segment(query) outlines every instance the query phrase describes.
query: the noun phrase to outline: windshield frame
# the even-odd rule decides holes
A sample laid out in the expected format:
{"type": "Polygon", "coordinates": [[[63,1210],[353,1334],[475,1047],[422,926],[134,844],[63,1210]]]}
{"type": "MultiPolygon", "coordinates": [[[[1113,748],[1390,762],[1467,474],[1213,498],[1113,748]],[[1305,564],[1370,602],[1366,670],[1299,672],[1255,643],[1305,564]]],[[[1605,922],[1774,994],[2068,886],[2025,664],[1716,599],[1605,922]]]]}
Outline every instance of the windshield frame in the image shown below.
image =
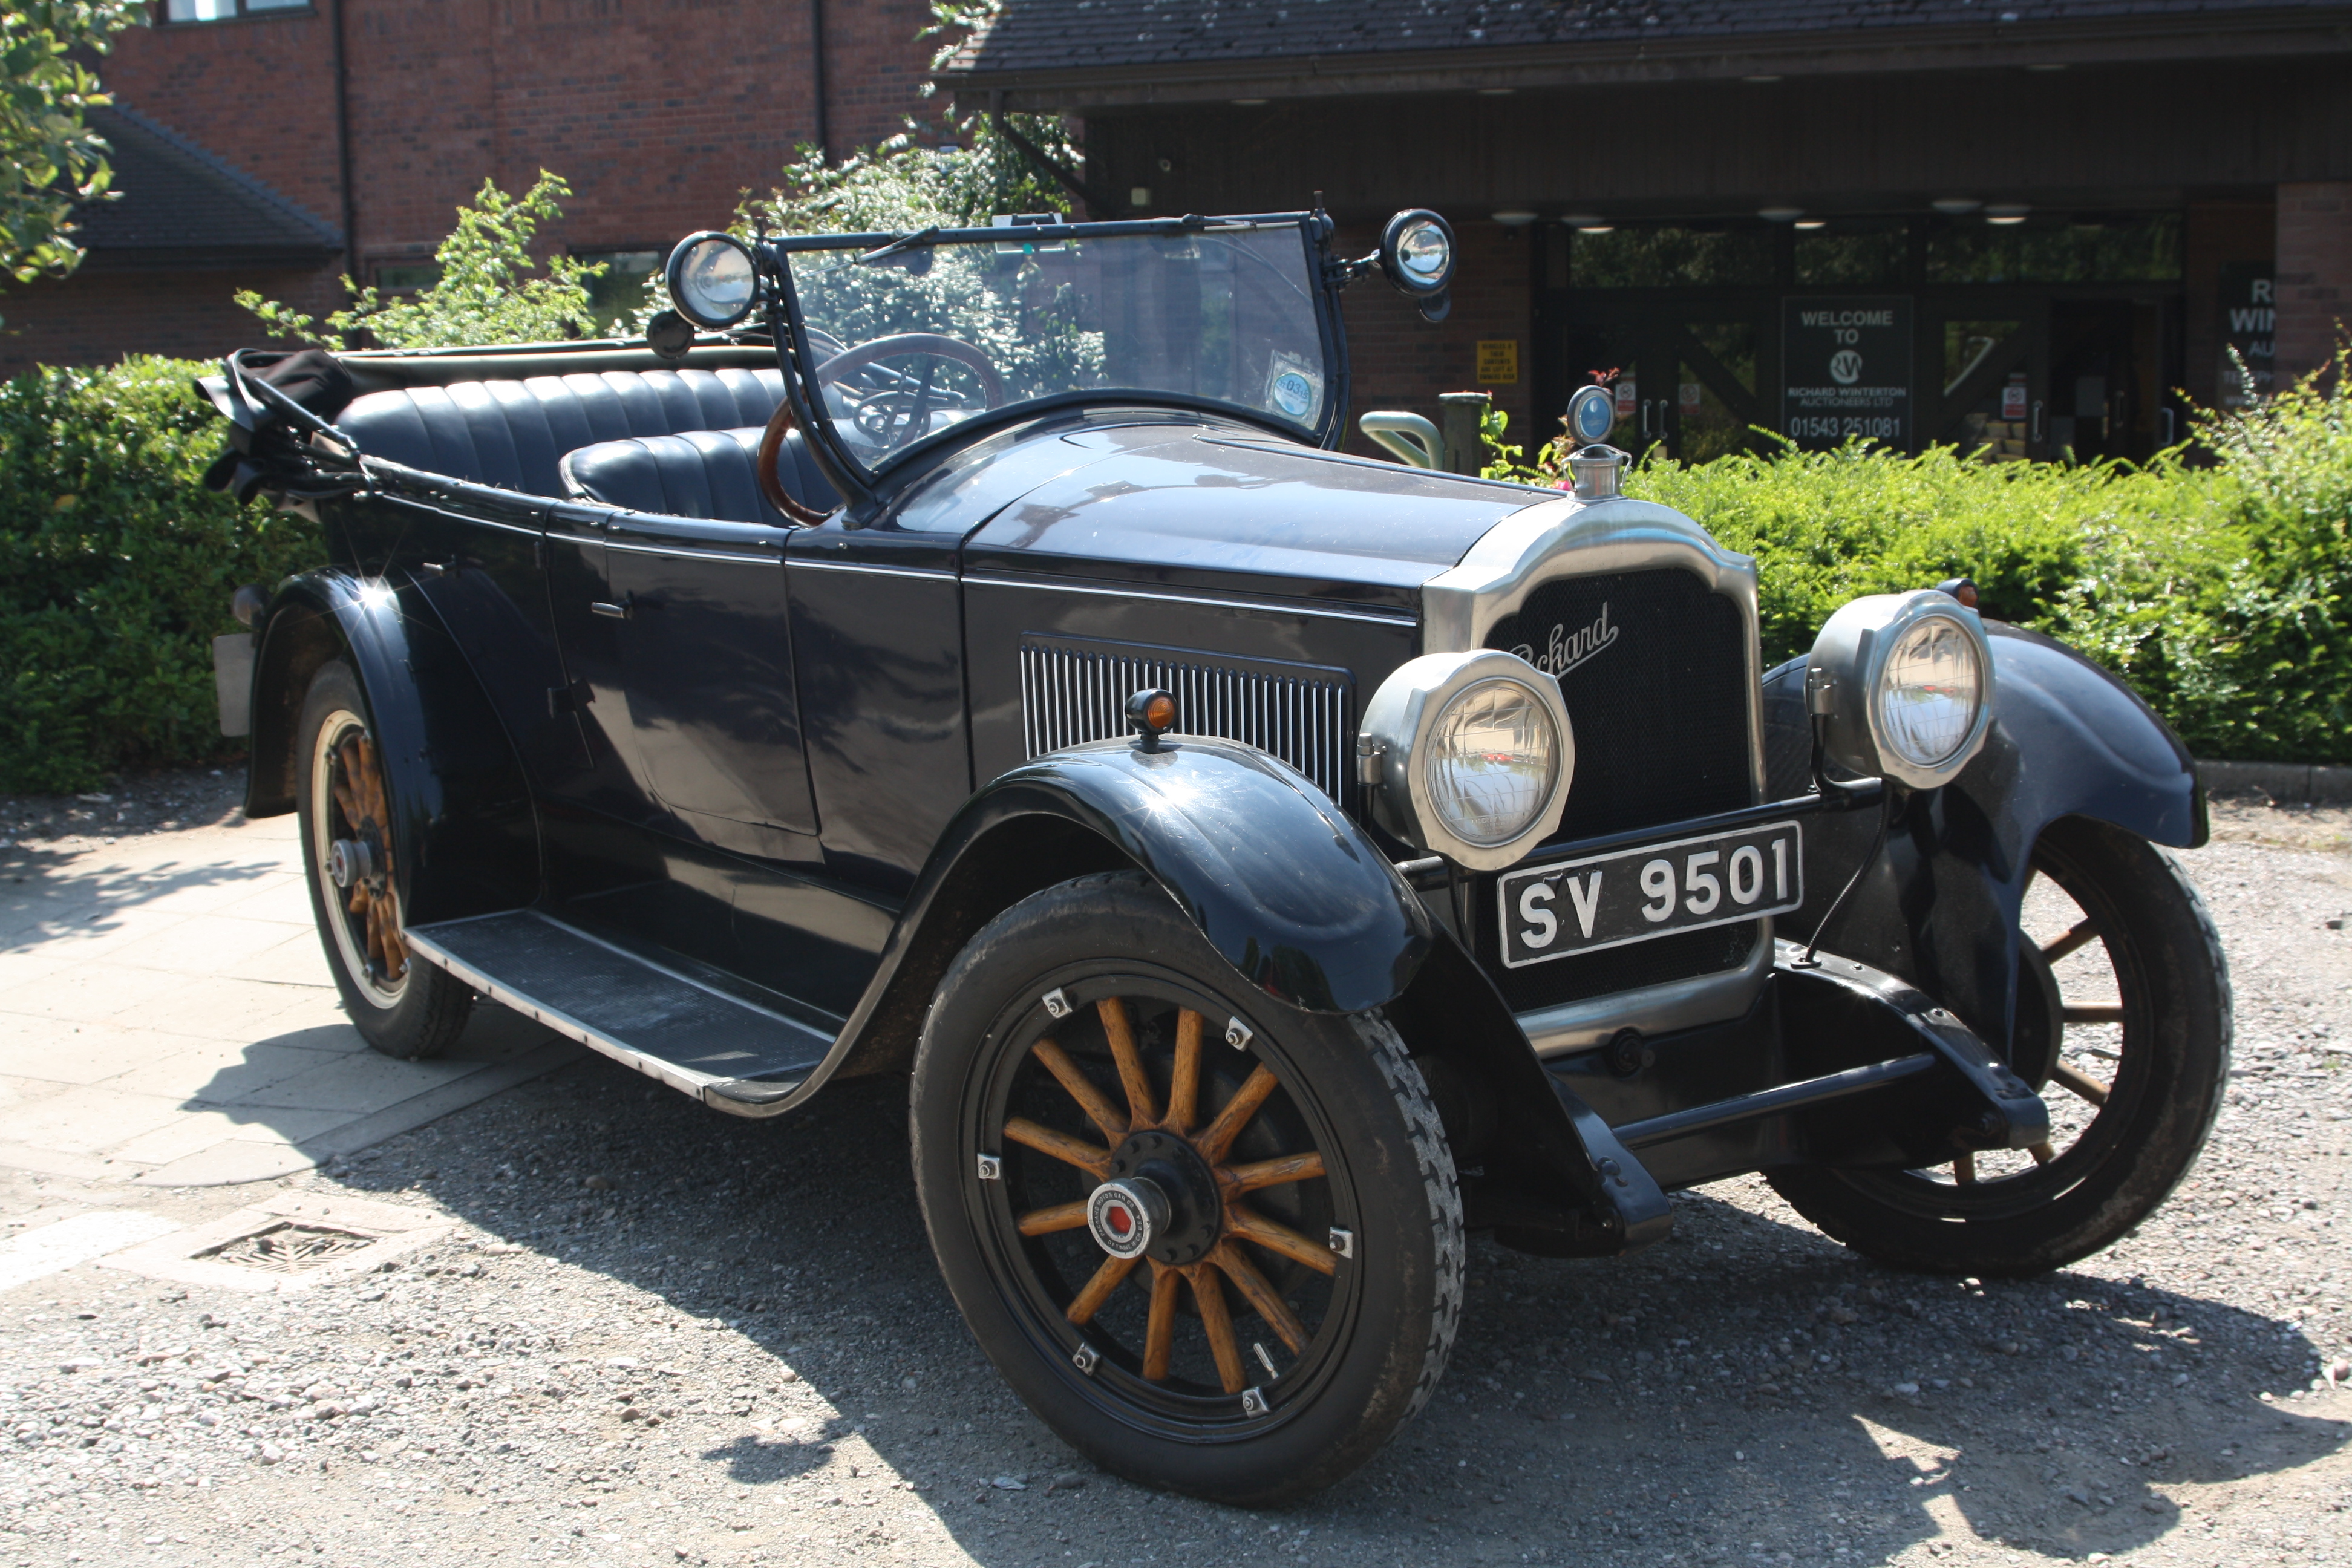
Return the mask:
{"type": "Polygon", "coordinates": [[[913,460],[1051,411],[1097,403],[1175,409],[1238,418],[1283,437],[1333,449],[1343,433],[1349,401],[1349,364],[1328,245],[1333,225],[1318,211],[927,229],[909,232],[761,237],[753,251],[775,285],[768,292],[768,313],[793,414],[838,490],[856,500],[869,500],[913,460]],[[816,364],[791,263],[792,256],[857,251],[887,255],[944,244],[1001,244],[1013,238],[1043,244],[1079,239],[1183,236],[1282,228],[1297,232],[1307,268],[1301,283],[1308,295],[1325,368],[1326,394],[1313,427],[1286,422],[1258,408],[1176,392],[1120,386],[1076,389],[1013,403],[959,422],[894,450],[870,468],[840,439],[816,393],[816,364]]]}

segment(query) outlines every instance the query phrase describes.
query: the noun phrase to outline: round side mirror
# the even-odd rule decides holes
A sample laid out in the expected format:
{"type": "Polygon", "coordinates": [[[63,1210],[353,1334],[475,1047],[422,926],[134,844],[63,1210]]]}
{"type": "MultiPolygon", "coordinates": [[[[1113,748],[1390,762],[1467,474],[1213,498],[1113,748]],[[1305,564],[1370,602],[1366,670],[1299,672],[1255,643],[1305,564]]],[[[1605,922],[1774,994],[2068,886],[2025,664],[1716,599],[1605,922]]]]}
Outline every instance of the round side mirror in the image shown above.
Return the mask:
{"type": "Polygon", "coordinates": [[[688,236],[672,251],[664,272],[667,290],[679,313],[697,325],[712,331],[733,326],[750,313],[758,295],[757,268],[750,248],[731,236],[715,231],[688,236]]]}
{"type": "Polygon", "coordinates": [[[1381,266],[1391,283],[1403,293],[1423,300],[1445,294],[1456,268],[1454,237],[1449,225],[1440,215],[1426,209],[1412,209],[1397,213],[1385,226],[1380,248],[1381,266]]]}

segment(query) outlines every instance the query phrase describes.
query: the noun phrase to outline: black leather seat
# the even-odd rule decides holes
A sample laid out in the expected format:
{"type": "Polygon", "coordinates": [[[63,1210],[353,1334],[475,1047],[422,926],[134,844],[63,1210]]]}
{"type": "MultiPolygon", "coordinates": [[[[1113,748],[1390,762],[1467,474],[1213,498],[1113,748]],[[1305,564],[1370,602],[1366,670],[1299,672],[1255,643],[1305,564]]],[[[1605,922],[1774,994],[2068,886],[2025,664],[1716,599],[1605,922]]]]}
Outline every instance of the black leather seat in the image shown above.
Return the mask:
{"type": "MultiPolygon", "coordinates": [[[[565,496],[637,511],[698,519],[784,525],[787,521],[767,500],[757,484],[757,456],[765,427],[751,426],[724,430],[700,430],[600,443],[569,453],[558,465],[565,496]]],[[[786,491],[803,504],[829,512],[839,500],[808,454],[800,430],[788,431],[779,459],[779,477],[786,491]]]]}
{"type": "Polygon", "coordinates": [[[561,497],[560,460],[579,448],[627,438],[763,426],[783,396],[781,371],[772,368],[586,373],[510,381],[480,381],[373,393],[355,399],[336,419],[365,452],[421,469],[537,496],[561,497]]]}

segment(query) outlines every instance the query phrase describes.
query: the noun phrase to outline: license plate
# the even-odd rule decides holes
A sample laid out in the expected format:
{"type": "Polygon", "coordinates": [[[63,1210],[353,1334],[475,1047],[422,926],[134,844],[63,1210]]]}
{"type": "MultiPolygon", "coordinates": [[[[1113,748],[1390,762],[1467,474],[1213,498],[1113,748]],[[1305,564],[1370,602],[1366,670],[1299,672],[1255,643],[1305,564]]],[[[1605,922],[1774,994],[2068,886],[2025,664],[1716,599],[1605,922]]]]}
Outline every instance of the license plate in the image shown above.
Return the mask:
{"type": "Polygon", "coordinates": [[[1672,934],[1790,911],[1802,903],[1801,839],[1799,824],[1791,821],[1511,871],[1497,881],[1504,964],[1517,968],[1672,934]]]}

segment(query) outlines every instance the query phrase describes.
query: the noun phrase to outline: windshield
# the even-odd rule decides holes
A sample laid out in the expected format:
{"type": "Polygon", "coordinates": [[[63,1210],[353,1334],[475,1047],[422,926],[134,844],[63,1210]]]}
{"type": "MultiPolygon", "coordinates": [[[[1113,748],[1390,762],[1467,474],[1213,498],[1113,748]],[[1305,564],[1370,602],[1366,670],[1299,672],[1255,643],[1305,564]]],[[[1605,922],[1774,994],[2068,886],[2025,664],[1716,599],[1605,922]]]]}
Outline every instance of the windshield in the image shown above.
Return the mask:
{"type": "Polygon", "coordinates": [[[1317,304],[1319,259],[1302,220],[1285,220],[1109,234],[1064,230],[1059,239],[999,227],[987,239],[921,240],[893,248],[876,237],[782,244],[822,412],[845,453],[871,475],[924,441],[986,412],[1081,394],[1197,401],[1227,405],[1318,439],[1329,417],[1330,368],[1317,304]]]}

